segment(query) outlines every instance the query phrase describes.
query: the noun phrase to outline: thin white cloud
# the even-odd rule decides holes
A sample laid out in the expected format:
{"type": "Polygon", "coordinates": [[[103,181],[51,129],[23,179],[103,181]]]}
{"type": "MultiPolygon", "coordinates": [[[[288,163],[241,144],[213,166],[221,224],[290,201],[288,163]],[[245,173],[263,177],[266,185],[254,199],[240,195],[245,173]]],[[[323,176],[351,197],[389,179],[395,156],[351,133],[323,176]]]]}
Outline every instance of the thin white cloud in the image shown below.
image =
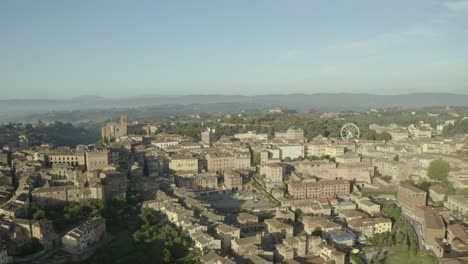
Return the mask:
{"type": "Polygon", "coordinates": [[[449,1],[444,3],[445,6],[449,11],[460,14],[468,14],[468,1],[466,0],[460,0],[458,1],[449,1]]]}
{"type": "Polygon", "coordinates": [[[426,38],[435,36],[437,34],[432,30],[427,28],[421,27],[417,27],[412,29],[398,32],[383,33],[367,39],[362,40],[343,43],[329,45],[327,49],[334,51],[349,51],[356,52],[375,53],[390,47],[394,47],[415,39],[426,38]]]}
{"type": "Polygon", "coordinates": [[[412,28],[398,32],[390,32],[379,34],[369,38],[355,41],[340,43],[330,44],[326,49],[336,52],[358,52],[368,54],[376,54],[390,48],[396,48],[407,43],[410,43],[415,41],[423,43],[430,38],[440,36],[448,27],[452,27],[457,18],[468,16],[468,0],[447,0],[440,2],[441,12],[428,21],[422,22],[412,28]]]}
{"type": "Polygon", "coordinates": [[[284,52],[279,54],[278,59],[278,61],[282,62],[293,61],[297,60],[298,59],[302,56],[304,55],[304,51],[300,49],[289,49],[284,52]]]}

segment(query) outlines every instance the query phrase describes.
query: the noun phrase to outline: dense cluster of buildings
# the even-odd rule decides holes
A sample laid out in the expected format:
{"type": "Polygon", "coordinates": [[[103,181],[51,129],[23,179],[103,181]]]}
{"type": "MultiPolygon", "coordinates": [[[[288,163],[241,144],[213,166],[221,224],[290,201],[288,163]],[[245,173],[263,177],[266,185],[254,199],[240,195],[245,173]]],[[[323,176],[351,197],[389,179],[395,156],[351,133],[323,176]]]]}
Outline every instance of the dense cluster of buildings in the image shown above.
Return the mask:
{"type": "Polygon", "coordinates": [[[365,192],[396,193],[396,202],[402,209],[404,215],[421,224],[421,244],[440,258],[453,258],[468,257],[468,229],[463,222],[454,221],[453,214],[464,215],[468,214],[467,195],[446,195],[447,189],[435,184],[427,191],[408,183],[428,180],[427,169],[431,161],[439,159],[449,162],[451,169],[448,180],[456,188],[468,187],[468,159],[456,153],[467,149],[465,138],[434,139],[436,132],[424,133],[431,128],[424,122],[409,128],[372,125],[370,129],[391,134],[392,141],[356,140],[346,141],[318,136],[308,141],[302,129],[290,128],[285,131],[276,131],[273,137],[253,132],[217,137],[214,128],[202,128],[199,142],[185,135],[156,133],[156,126],[134,122],[130,125],[126,116],[122,116],[119,123],[108,123],[101,128],[102,143],[69,148],[44,145],[29,148],[4,146],[0,153],[0,233],[13,241],[0,254],[0,260],[9,256],[36,237],[46,250],[60,246],[68,253],[78,255],[98,247],[106,238],[106,220],[101,217],[90,218],[59,236],[49,220],[28,220],[28,209],[31,203],[47,208],[85,199],[98,199],[105,203],[117,197],[125,196],[129,187],[141,193],[145,200],[142,206],[163,212],[170,222],[186,232],[202,254],[200,261],[206,263],[345,263],[348,253],[358,250],[357,244],[377,235],[391,232],[394,224],[388,216],[382,213],[381,200],[366,198],[365,192]],[[160,183],[166,184],[163,192],[160,183]]]}
{"type": "Polygon", "coordinates": [[[457,217],[459,214],[466,215],[468,207],[467,203],[468,195],[447,195],[447,199],[443,199],[443,206],[439,206],[429,205],[429,193],[415,186],[404,183],[399,185],[397,196],[397,200],[403,211],[406,214],[412,219],[420,224],[421,236],[420,241],[426,249],[431,250],[438,258],[449,259],[468,257],[468,247],[467,234],[468,228],[465,224],[462,218],[457,217]]]}

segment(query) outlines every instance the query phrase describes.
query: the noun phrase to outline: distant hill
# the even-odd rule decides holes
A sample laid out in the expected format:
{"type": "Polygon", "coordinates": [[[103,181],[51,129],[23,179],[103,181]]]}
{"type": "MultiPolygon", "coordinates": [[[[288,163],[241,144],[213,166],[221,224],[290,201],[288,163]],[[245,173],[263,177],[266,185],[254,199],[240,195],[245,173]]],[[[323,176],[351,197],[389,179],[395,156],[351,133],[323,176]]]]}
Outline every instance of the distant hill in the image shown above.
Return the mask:
{"type": "Polygon", "coordinates": [[[162,106],[167,105],[200,105],[217,104],[221,106],[224,103],[247,105],[255,104],[262,107],[276,106],[303,111],[313,109],[323,111],[365,110],[371,108],[399,107],[406,108],[416,108],[434,106],[468,106],[468,95],[464,94],[434,93],[420,93],[393,95],[356,94],[352,93],[320,93],[318,94],[277,94],[252,96],[230,95],[198,95],[176,96],[155,96],[149,95],[141,97],[132,97],[115,99],[99,97],[94,95],[87,95],[65,100],[50,100],[44,99],[22,100],[0,100],[0,120],[22,115],[45,112],[94,109],[129,108],[162,106]]]}

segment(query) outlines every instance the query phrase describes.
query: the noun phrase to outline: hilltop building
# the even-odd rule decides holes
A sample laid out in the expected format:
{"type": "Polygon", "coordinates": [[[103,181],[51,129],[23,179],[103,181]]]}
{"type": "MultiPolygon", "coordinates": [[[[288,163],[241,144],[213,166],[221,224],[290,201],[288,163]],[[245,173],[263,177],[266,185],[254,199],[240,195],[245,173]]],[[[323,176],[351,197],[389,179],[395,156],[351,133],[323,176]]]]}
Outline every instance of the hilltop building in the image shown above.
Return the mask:
{"type": "Polygon", "coordinates": [[[207,128],[201,131],[201,139],[202,143],[206,144],[210,144],[214,141],[214,137],[215,129],[209,128],[207,128]]]}
{"type": "Polygon", "coordinates": [[[101,130],[101,139],[104,141],[117,141],[123,137],[127,137],[128,123],[127,117],[128,116],[122,115],[120,119],[120,124],[115,122],[109,123],[102,127],[101,130]]]}

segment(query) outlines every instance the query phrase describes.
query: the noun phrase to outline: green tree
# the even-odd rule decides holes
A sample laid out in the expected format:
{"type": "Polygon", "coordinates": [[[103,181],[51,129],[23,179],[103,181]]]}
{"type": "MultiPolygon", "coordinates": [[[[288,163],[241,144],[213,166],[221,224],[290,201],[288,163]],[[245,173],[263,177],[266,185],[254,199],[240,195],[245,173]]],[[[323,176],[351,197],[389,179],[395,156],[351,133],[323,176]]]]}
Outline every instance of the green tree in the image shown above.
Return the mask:
{"type": "Polygon", "coordinates": [[[146,225],[151,225],[155,223],[157,219],[157,217],[156,212],[150,209],[145,208],[144,210],[143,208],[140,214],[140,217],[146,225]]]}
{"type": "Polygon", "coordinates": [[[45,217],[45,211],[41,209],[40,209],[36,211],[32,216],[33,219],[36,220],[44,219],[45,217]]]}
{"type": "Polygon", "coordinates": [[[389,217],[391,217],[394,222],[396,221],[400,218],[401,212],[400,208],[397,205],[388,203],[383,205],[382,210],[383,214],[389,217]]]}
{"type": "Polygon", "coordinates": [[[321,227],[317,227],[313,230],[312,235],[315,236],[320,236],[322,235],[322,231],[321,227]]]}
{"type": "Polygon", "coordinates": [[[255,152],[254,150],[252,157],[252,162],[253,166],[255,166],[260,165],[261,161],[261,154],[259,152],[255,152]]]}
{"type": "Polygon", "coordinates": [[[32,219],[37,220],[43,219],[47,216],[46,215],[45,211],[36,204],[34,203],[32,203],[29,208],[29,212],[32,219]]]}
{"type": "Polygon", "coordinates": [[[450,170],[450,166],[448,162],[441,160],[434,160],[430,162],[427,172],[427,176],[432,179],[439,182],[446,183],[447,181],[448,174],[450,170]]]}
{"type": "Polygon", "coordinates": [[[383,141],[381,140],[388,141],[392,139],[391,133],[390,135],[388,132],[387,132],[383,132],[381,133],[376,135],[376,140],[378,140],[383,141]]]}
{"type": "Polygon", "coordinates": [[[172,263],[174,259],[170,250],[166,248],[164,248],[162,252],[162,259],[164,263],[172,263]]]}
{"type": "Polygon", "coordinates": [[[302,222],[303,218],[303,214],[302,210],[298,208],[299,209],[297,209],[294,211],[295,215],[295,221],[298,222],[302,222]]]}

